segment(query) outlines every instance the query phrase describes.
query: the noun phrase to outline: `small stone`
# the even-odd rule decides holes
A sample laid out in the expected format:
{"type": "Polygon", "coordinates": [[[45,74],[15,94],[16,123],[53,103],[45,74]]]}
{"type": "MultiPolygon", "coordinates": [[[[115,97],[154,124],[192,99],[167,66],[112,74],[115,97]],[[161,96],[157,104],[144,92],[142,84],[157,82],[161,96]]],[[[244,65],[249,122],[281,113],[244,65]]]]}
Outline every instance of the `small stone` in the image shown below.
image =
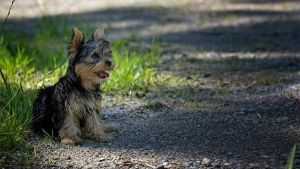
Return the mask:
{"type": "Polygon", "coordinates": [[[159,161],[164,162],[166,162],[168,160],[168,156],[163,155],[163,157],[162,155],[159,159],[159,161]]]}
{"type": "Polygon", "coordinates": [[[152,110],[160,110],[166,107],[166,105],[160,101],[156,100],[156,101],[151,102],[146,105],[145,104],[145,108],[152,110]]]}
{"type": "Polygon", "coordinates": [[[49,168],[58,168],[59,166],[55,164],[51,164],[50,166],[49,164],[49,168]]]}
{"type": "Polygon", "coordinates": [[[210,164],[215,167],[220,167],[221,166],[221,162],[218,160],[215,161],[210,164]]]}
{"type": "MultiPolygon", "coordinates": [[[[151,145],[147,145],[142,148],[145,150],[151,150],[152,148],[152,146],[151,145]]],[[[150,153],[146,152],[144,154],[146,155],[150,153]]]]}
{"type": "Polygon", "coordinates": [[[287,117],[278,117],[280,118],[276,118],[276,122],[279,123],[289,120],[289,118],[287,117]]]}
{"type": "Polygon", "coordinates": [[[60,157],[54,156],[56,157],[53,157],[54,160],[60,160],[60,157]]]}
{"type": "Polygon", "coordinates": [[[206,166],[207,167],[211,166],[211,160],[207,158],[203,158],[202,161],[202,165],[206,166]]]}
{"type": "Polygon", "coordinates": [[[259,168],[260,165],[256,163],[250,163],[249,165],[249,169],[252,169],[259,168]]]}
{"type": "Polygon", "coordinates": [[[267,159],[271,157],[267,155],[261,155],[261,157],[267,159]]]}
{"type": "Polygon", "coordinates": [[[166,166],[168,165],[168,162],[162,162],[164,163],[161,165],[166,166]]]}
{"type": "Polygon", "coordinates": [[[227,162],[225,162],[224,165],[225,166],[227,167],[231,165],[231,163],[227,162]]]}
{"type": "Polygon", "coordinates": [[[245,115],[245,112],[244,111],[240,111],[235,114],[237,115],[245,115]]]}
{"type": "Polygon", "coordinates": [[[183,131],[176,131],[176,135],[178,136],[182,136],[183,135],[183,131]]]}
{"type": "Polygon", "coordinates": [[[144,96],[147,98],[151,98],[155,97],[155,94],[151,92],[149,92],[144,96]]]}
{"type": "Polygon", "coordinates": [[[164,165],[160,165],[155,168],[157,169],[166,169],[164,165]]]}
{"type": "Polygon", "coordinates": [[[149,139],[151,143],[156,143],[157,140],[156,139],[154,136],[151,136],[149,139]]]}
{"type": "Polygon", "coordinates": [[[186,164],[187,167],[191,168],[196,165],[194,164],[196,163],[191,162],[187,162],[187,166],[186,164]]]}
{"type": "Polygon", "coordinates": [[[103,162],[101,161],[105,161],[105,158],[99,158],[98,161],[103,162]]]}
{"type": "Polygon", "coordinates": [[[127,161],[123,161],[123,165],[126,166],[132,167],[133,165],[133,163],[129,160],[125,160],[127,161]]]}
{"type": "Polygon", "coordinates": [[[149,114],[150,119],[151,118],[155,118],[158,117],[158,114],[152,112],[150,113],[149,114]]]}
{"type": "Polygon", "coordinates": [[[68,164],[66,168],[69,169],[73,168],[74,166],[72,164],[68,164]]]}
{"type": "Polygon", "coordinates": [[[234,154],[232,152],[228,152],[227,155],[227,156],[232,157],[233,157],[234,154]]]}

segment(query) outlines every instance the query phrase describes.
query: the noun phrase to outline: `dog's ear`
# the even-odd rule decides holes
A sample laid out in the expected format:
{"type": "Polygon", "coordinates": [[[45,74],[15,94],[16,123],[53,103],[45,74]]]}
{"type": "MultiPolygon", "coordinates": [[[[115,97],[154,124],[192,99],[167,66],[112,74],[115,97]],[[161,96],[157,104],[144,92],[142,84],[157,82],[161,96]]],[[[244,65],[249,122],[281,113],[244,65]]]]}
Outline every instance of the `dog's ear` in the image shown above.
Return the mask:
{"type": "Polygon", "coordinates": [[[105,29],[99,28],[95,30],[92,36],[92,40],[98,42],[100,42],[104,40],[105,39],[105,35],[104,30],[105,29]]]}
{"type": "Polygon", "coordinates": [[[80,46],[84,43],[84,37],[83,33],[78,29],[79,28],[73,27],[73,33],[71,41],[68,47],[68,54],[71,60],[72,59],[73,59],[79,50],[80,46]]]}

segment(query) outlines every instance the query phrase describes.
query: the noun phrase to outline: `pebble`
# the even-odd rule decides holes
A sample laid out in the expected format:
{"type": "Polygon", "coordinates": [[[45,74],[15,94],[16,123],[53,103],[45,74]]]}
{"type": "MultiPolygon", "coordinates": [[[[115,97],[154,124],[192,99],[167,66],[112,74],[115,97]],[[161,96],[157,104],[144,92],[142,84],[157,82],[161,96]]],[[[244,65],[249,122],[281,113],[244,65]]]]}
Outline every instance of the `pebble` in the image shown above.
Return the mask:
{"type": "Polygon", "coordinates": [[[151,98],[155,97],[155,94],[151,92],[149,92],[144,96],[147,98],[151,98]]]}
{"type": "Polygon", "coordinates": [[[210,164],[215,167],[220,167],[221,166],[221,162],[218,160],[216,160],[210,164]]]}
{"type": "Polygon", "coordinates": [[[202,165],[206,166],[207,167],[211,166],[211,162],[212,163],[210,159],[207,158],[203,158],[202,161],[202,165]]]}
{"type": "Polygon", "coordinates": [[[155,168],[156,169],[165,169],[165,166],[164,165],[160,165],[155,168]]]}
{"type": "Polygon", "coordinates": [[[245,115],[245,112],[243,111],[239,111],[241,112],[237,112],[236,115],[245,115]]]}
{"type": "Polygon", "coordinates": [[[248,168],[251,169],[259,168],[260,164],[259,166],[257,163],[250,163],[248,168]]]}
{"type": "Polygon", "coordinates": [[[104,158],[99,158],[98,162],[99,160],[101,162],[107,160],[104,158]]]}
{"type": "Polygon", "coordinates": [[[152,143],[156,143],[157,140],[156,140],[155,136],[151,136],[149,139],[150,142],[152,143]]]}
{"type": "Polygon", "coordinates": [[[227,167],[231,165],[231,163],[229,162],[225,162],[224,165],[225,166],[227,167]]]}
{"type": "Polygon", "coordinates": [[[161,165],[166,166],[168,165],[168,162],[162,162],[164,163],[161,165]]]}
{"type": "Polygon", "coordinates": [[[278,117],[280,118],[276,118],[276,122],[279,123],[289,120],[289,118],[287,117],[278,117]]]}

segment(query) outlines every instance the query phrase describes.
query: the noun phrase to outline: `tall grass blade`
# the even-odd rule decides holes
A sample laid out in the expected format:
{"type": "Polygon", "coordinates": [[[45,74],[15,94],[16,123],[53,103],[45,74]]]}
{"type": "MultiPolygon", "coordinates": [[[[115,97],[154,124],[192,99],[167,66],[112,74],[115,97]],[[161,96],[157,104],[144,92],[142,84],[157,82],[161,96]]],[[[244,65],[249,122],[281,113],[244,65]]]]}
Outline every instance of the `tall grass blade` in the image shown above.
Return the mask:
{"type": "Polygon", "coordinates": [[[291,150],[289,154],[288,160],[287,163],[287,169],[294,169],[294,164],[295,154],[296,152],[297,144],[294,144],[294,145],[291,150]]]}

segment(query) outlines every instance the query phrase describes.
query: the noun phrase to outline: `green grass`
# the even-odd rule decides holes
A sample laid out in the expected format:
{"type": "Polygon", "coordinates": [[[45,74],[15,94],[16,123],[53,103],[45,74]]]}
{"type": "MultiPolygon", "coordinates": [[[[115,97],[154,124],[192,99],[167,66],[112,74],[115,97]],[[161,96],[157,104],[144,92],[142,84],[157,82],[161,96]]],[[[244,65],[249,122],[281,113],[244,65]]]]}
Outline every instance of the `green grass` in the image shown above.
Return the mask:
{"type": "Polygon", "coordinates": [[[297,144],[295,144],[292,148],[289,154],[287,164],[287,169],[293,169],[294,167],[294,163],[295,155],[297,147],[297,144]]]}
{"type": "MultiPolygon", "coordinates": [[[[36,26],[35,29],[28,32],[15,28],[11,28],[9,32],[7,31],[3,37],[0,37],[0,66],[1,70],[0,83],[0,165],[9,161],[9,155],[17,150],[23,152],[20,161],[28,162],[28,155],[31,150],[28,137],[30,134],[29,126],[31,118],[32,103],[35,98],[37,93],[37,89],[45,85],[52,85],[65,73],[67,66],[66,48],[70,39],[72,27],[65,24],[65,17],[60,19],[44,17],[36,26]]],[[[117,66],[111,75],[109,80],[100,86],[105,92],[113,94],[125,93],[133,91],[140,91],[145,92],[156,86],[160,78],[156,75],[154,68],[159,62],[157,58],[160,51],[159,45],[153,41],[151,46],[147,48],[142,48],[132,51],[127,47],[128,41],[120,40],[112,41],[113,59],[117,66]]],[[[81,21],[76,26],[84,32],[90,34],[95,28],[84,27],[81,21]]],[[[138,37],[132,38],[135,42],[138,37]]]]}
{"type": "Polygon", "coordinates": [[[12,150],[19,145],[22,144],[23,140],[22,135],[27,132],[25,127],[28,123],[30,119],[30,114],[27,108],[30,106],[27,101],[28,97],[24,93],[21,86],[14,86],[9,83],[9,87],[1,88],[1,107],[0,122],[1,120],[0,129],[1,127],[0,134],[1,135],[0,142],[0,146],[1,150],[12,150]]]}
{"type": "Polygon", "coordinates": [[[28,131],[28,125],[30,121],[31,117],[31,101],[34,95],[34,91],[26,90],[25,92],[21,84],[17,84],[11,83],[8,79],[0,69],[1,81],[0,86],[0,148],[0,165],[10,159],[11,153],[18,149],[22,151],[22,159],[19,161],[14,161],[14,163],[28,163],[30,158],[27,157],[32,153],[29,152],[30,146],[26,139],[29,134],[28,131]]]}
{"type": "Polygon", "coordinates": [[[160,50],[158,44],[153,43],[151,48],[149,50],[145,50],[133,52],[126,48],[123,41],[117,41],[112,44],[114,53],[113,54],[113,59],[117,67],[112,73],[110,78],[102,87],[103,90],[109,92],[145,91],[148,91],[150,87],[155,85],[158,78],[153,68],[158,62],[157,56],[160,50]]]}

